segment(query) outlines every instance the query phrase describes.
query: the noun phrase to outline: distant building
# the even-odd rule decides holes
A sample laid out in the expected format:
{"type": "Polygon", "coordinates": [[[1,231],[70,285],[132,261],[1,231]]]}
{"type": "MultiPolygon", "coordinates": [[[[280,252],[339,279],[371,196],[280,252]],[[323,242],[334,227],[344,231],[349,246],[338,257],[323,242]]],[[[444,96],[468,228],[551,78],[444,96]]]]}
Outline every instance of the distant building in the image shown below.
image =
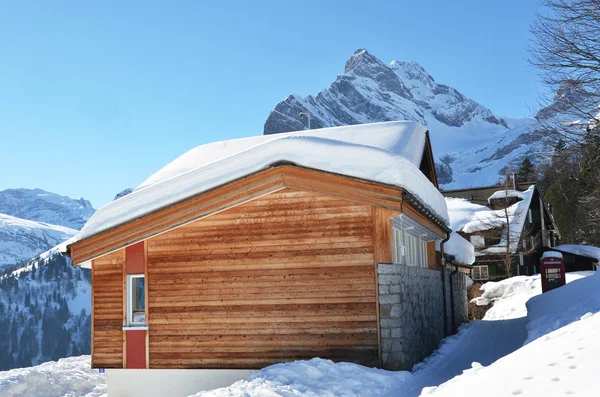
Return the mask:
{"type": "Polygon", "coordinates": [[[594,270],[594,271],[598,269],[600,260],[600,248],[586,245],[580,245],[562,244],[555,247],[547,248],[547,250],[560,252],[562,254],[565,266],[566,272],[594,270]]]}
{"type": "Polygon", "coordinates": [[[477,280],[489,280],[506,277],[508,267],[511,275],[530,275],[539,272],[539,260],[544,250],[556,246],[561,238],[552,214],[545,204],[535,184],[519,184],[513,189],[507,189],[503,186],[494,186],[446,191],[442,192],[446,198],[452,229],[474,245],[476,258],[472,271],[472,279],[477,280]]]}

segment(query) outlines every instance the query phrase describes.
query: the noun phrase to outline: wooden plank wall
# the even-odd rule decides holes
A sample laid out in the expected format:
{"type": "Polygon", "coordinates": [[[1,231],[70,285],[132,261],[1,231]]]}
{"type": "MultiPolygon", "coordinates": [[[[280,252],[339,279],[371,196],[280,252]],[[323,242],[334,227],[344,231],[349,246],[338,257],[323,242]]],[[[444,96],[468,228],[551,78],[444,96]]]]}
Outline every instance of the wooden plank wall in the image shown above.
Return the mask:
{"type": "Polygon", "coordinates": [[[93,323],[92,330],[92,368],[123,368],[123,333],[122,329],[123,323],[123,274],[125,263],[125,250],[123,249],[94,260],[92,264],[92,302],[93,307],[92,318],[93,323]]]}
{"type": "Polygon", "coordinates": [[[314,193],[285,189],[147,240],[150,368],[258,368],[277,362],[319,357],[374,365],[378,363],[376,299],[372,207],[314,193]]]}

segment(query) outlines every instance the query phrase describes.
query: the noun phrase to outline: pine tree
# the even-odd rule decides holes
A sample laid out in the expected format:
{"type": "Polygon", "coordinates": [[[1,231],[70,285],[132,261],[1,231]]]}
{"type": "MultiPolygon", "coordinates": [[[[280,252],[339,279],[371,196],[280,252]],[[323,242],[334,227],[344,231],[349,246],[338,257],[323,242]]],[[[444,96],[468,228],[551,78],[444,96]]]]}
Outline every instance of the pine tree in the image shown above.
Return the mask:
{"type": "Polygon", "coordinates": [[[523,161],[517,174],[517,178],[518,182],[528,182],[534,179],[535,173],[535,169],[533,163],[527,158],[526,157],[523,161]]]}
{"type": "Polygon", "coordinates": [[[561,138],[559,138],[559,139],[556,143],[554,150],[555,151],[555,155],[561,155],[565,152],[566,146],[566,145],[565,141],[561,138]]]}

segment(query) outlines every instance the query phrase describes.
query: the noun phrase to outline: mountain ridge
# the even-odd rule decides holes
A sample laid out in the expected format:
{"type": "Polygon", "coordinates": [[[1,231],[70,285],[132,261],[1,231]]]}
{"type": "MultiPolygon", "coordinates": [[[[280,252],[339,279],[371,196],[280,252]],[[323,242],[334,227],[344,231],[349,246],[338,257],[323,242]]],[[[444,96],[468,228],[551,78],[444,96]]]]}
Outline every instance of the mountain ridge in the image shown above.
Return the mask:
{"type": "Polygon", "coordinates": [[[17,217],[22,219],[47,223],[79,230],[91,216],[95,211],[90,202],[82,198],[78,199],[73,199],[67,196],[63,196],[40,189],[33,189],[17,188],[0,191],[0,213],[17,217]]]}
{"type": "Polygon", "coordinates": [[[307,129],[308,119],[299,117],[300,112],[310,112],[311,129],[343,125],[398,120],[413,120],[422,123],[430,131],[440,186],[446,189],[495,184],[509,170],[516,170],[526,156],[537,165],[547,162],[553,151],[554,140],[542,133],[535,119],[519,119],[496,116],[490,109],[467,97],[454,88],[437,82],[421,65],[413,61],[392,61],[388,65],[364,49],[359,49],[345,62],[343,74],[337,76],[330,86],[317,94],[304,97],[292,94],[276,105],[264,123],[264,135],[307,129]]]}
{"type": "Polygon", "coordinates": [[[73,199],[40,189],[7,189],[0,192],[0,268],[16,264],[22,261],[27,260],[57,245],[74,236],[77,232],[95,211],[88,200],[80,199],[73,199]]]}

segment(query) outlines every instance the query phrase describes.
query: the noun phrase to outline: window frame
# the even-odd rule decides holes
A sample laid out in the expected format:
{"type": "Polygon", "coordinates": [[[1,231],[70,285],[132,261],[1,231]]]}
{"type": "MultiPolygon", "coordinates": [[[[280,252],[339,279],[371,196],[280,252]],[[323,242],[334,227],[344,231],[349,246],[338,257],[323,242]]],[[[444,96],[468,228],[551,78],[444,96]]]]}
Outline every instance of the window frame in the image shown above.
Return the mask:
{"type": "Polygon", "coordinates": [[[428,252],[427,241],[416,235],[408,232],[408,230],[402,229],[392,226],[393,250],[393,262],[396,264],[421,268],[429,268],[428,257],[428,252]],[[404,246],[404,255],[402,255],[402,246],[404,246]]]}
{"type": "Polygon", "coordinates": [[[489,280],[489,265],[477,265],[472,267],[472,273],[471,271],[472,279],[478,281],[482,281],[489,280]],[[484,268],[486,268],[486,277],[484,278],[481,271],[484,268]],[[476,268],[478,273],[478,277],[476,277],[475,272],[476,268]]]}
{"type": "Polygon", "coordinates": [[[131,274],[127,275],[126,286],[127,309],[126,318],[127,322],[126,327],[147,327],[147,303],[145,297],[147,287],[145,274],[131,274]],[[140,278],[144,280],[144,316],[145,322],[134,322],[133,319],[133,281],[140,278]]]}

